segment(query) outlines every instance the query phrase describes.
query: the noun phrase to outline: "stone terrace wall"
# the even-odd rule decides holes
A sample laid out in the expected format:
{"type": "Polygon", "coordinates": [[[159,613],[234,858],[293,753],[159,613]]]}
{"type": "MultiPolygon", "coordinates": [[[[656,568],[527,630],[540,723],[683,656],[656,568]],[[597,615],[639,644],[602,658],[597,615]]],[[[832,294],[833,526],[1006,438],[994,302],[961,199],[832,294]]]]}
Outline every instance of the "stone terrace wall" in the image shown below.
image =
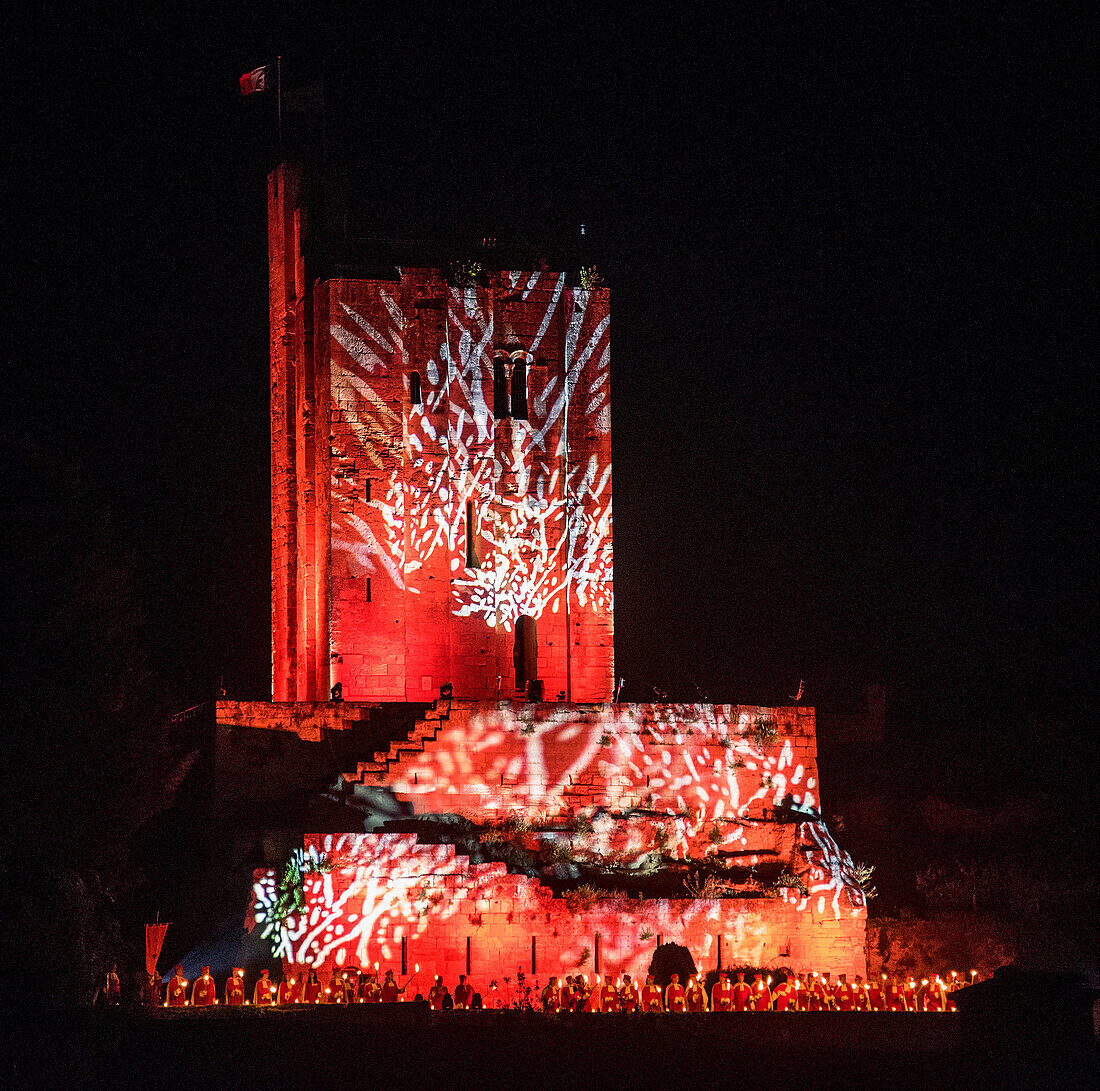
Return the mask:
{"type": "Polygon", "coordinates": [[[814,709],[798,707],[774,709],[723,705],[628,705],[616,706],[455,704],[448,722],[420,724],[411,745],[403,739],[373,762],[363,762],[349,778],[389,788],[421,814],[457,813],[481,824],[518,816],[537,825],[562,813],[600,813],[586,847],[602,855],[637,859],[653,850],[660,829],[663,855],[678,859],[699,858],[717,853],[736,854],[745,864],[755,864],[754,851],[789,856],[795,824],[774,821],[776,806],[812,814],[819,812],[814,709]],[[762,724],[774,726],[775,741],[763,741],[758,732],[762,724]]]}
{"type": "Polygon", "coordinates": [[[275,927],[269,918],[275,895],[275,871],[257,871],[249,924],[271,933],[275,952],[287,966],[309,964],[325,970],[377,962],[399,968],[402,938],[406,939],[408,971],[418,962],[422,968],[418,986],[425,992],[433,974],[442,973],[449,988],[466,969],[469,939],[471,984],[484,993],[491,979],[515,978],[517,968],[545,983],[548,976],[593,971],[598,933],[601,971],[644,976],[658,938],[687,946],[701,970],[717,965],[720,936],[723,965],[788,966],[798,971],[827,970],[833,973],[865,974],[865,910],[841,898],[839,910],[823,898],[634,900],[619,896],[584,904],[554,895],[532,878],[507,873],[503,864],[471,865],[448,845],[422,845],[410,834],[307,836],[307,848],[337,863],[333,871],[306,876],[304,911],[275,927]]]}

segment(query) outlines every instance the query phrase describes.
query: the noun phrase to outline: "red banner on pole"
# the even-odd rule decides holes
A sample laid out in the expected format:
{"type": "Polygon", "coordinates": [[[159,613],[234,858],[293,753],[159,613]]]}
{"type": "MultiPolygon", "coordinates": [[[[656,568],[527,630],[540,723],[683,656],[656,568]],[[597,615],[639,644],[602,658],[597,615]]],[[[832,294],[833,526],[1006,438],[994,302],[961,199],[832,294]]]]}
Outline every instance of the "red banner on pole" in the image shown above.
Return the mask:
{"type": "Polygon", "coordinates": [[[156,923],[145,925],[146,939],[146,970],[149,975],[156,972],[156,965],[162,948],[165,935],[168,927],[167,923],[156,923]]]}

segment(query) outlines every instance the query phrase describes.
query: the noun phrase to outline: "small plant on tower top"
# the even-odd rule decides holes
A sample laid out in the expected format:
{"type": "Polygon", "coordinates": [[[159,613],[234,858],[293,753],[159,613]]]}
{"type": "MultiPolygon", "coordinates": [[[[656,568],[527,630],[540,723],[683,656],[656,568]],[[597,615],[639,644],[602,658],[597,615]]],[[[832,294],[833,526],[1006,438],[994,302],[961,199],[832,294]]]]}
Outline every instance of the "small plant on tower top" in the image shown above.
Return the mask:
{"type": "Polygon", "coordinates": [[[477,287],[483,272],[483,267],[481,263],[476,261],[455,262],[451,268],[452,278],[456,286],[464,288],[477,287]]]}
{"type": "Polygon", "coordinates": [[[580,285],[583,290],[594,290],[600,288],[603,282],[601,274],[599,274],[596,265],[580,267],[579,274],[580,285]]]}
{"type": "Polygon", "coordinates": [[[773,744],[777,741],[779,736],[777,723],[773,717],[759,716],[753,722],[752,732],[754,740],[759,747],[773,744]]]}

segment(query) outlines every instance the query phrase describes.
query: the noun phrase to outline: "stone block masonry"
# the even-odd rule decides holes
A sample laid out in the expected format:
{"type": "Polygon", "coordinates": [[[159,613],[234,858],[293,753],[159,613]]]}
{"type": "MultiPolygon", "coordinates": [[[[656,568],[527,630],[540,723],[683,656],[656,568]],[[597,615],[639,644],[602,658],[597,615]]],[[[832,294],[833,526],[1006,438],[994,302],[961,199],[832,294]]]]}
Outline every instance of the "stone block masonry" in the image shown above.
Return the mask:
{"type": "Polygon", "coordinates": [[[861,974],[865,967],[866,903],[848,858],[820,822],[813,709],[702,705],[518,706],[456,702],[447,721],[420,721],[400,740],[355,771],[366,785],[393,793],[419,816],[459,815],[488,839],[503,828],[531,850],[554,843],[571,862],[624,876],[639,868],[762,866],[797,877],[798,883],[772,890],[757,886],[755,897],[637,899],[611,893],[556,896],[533,875],[509,873],[503,863],[472,865],[450,845],[421,845],[413,834],[331,835],[307,837],[306,848],[335,867],[306,878],[307,910],[293,920],[273,921],[276,872],[256,873],[252,919],[270,935],[287,963],[307,962],[327,967],[393,959],[403,937],[418,952],[413,961],[443,967],[465,956],[466,937],[480,954],[484,983],[529,963],[531,938],[545,957],[542,974],[575,972],[598,932],[607,971],[641,973],[653,950],[644,933],[684,943],[702,966],[717,957],[717,936],[722,936],[725,961],[861,974]]]}
{"type": "Polygon", "coordinates": [[[268,179],[271,331],[273,696],[276,701],[323,701],[336,681],[348,700],[430,701],[447,682],[457,695],[482,700],[512,696],[534,680],[547,695],[591,702],[610,698],[614,679],[610,403],[610,293],[573,287],[562,272],[493,270],[484,285],[469,288],[450,285],[438,269],[402,268],[398,281],[339,277],[306,284],[302,254],[308,222],[299,171],[283,166],[268,179]]]}
{"type": "Polygon", "coordinates": [[[723,965],[784,966],[798,971],[823,970],[854,975],[865,973],[864,916],[851,908],[839,915],[815,902],[803,905],[797,897],[770,899],[631,899],[616,895],[584,901],[554,895],[532,878],[507,873],[502,864],[472,865],[449,845],[421,845],[409,834],[308,836],[305,846],[333,870],[306,875],[303,910],[282,920],[275,919],[276,875],[273,870],[257,871],[248,924],[272,937],[274,951],[287,967],[310,965],[328,970],[379,963],[397,970],[404,938],[409,974],[419,962],[422,974],[416,987],[426,993],[433,974],[442,973],[451,988],[465,968],[469,939],[471,985],[484,994],[491,980],[516,979],[517,970],[544,983],[551,976],[594,971],[596,946],[600,952],[600,972],[644,977],[658,938],[687,946],[701,970],[717,966],[720,940],[723,965]]]}

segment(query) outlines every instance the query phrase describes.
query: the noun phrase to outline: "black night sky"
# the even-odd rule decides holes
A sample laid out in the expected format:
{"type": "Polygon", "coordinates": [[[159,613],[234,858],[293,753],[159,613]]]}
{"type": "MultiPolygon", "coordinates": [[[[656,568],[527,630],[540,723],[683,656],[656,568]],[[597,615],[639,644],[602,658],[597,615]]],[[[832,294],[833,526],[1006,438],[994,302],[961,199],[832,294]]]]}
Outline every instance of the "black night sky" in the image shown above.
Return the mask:
{"type": "Polygon", "coordinates": [[[895,732],[962,790],[992,753],[1006,777],[1042,765],[1049,750],[1096,753],[1085,719],[1095,678],[1095,374],[1088,362],[1094,326],[1094,180],[1087,168],[1096,102],[1087,64],[1093,27],[1087,17],[1038,5],[1029,17],[894,4],[830,15],[705,14],[675,5],[653,20],[543,14],[537,6],[435,9],[417,5],[197,3],[142,17],[115,4],[98,11],[53,4],[9,30],[5,281],[9,440],[75,462],[131,553],[148,619],[151,657],[182,707],[210,698],[221,678],[232,696],[268,695],[268,390],[264,176],[273,159],[272,94],[241,98],[237,76],[282,52],[285,90],[325,81],[329,151],[360,179],[362,199],[397,232],[524,225],[593,235],[612,294],[617,666],[630,700],[672,697],[781,705],[804,678],[808,703],[856,708],[868,682],[888,685],[895,732]]]}

